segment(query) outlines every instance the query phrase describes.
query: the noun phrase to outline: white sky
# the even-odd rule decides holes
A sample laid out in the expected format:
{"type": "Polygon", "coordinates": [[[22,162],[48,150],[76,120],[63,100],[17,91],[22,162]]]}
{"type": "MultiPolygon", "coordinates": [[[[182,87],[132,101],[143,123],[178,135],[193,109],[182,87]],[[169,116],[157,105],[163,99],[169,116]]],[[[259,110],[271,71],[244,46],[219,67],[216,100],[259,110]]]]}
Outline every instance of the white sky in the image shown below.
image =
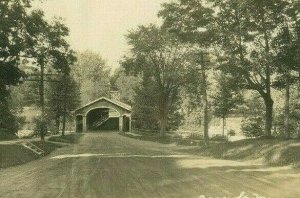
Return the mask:
{"type": "Polygon", "coordinates": [[[45,11],[47,18],[61,17],[65,20],[65,24],[70,28],[70,36],[69,41],[73,49],[78,51],[91,50],[100,54],[107,62],[111,67],[116,68],[119,60],[125,53],[128,48],[124,35],[131,29],[135,28],[139,25],[153,23],[159,23],[159,19],[157,17],[157,13],[160,9],[160,4],[168,0],[42,0],[42,3],[37,2],[33,5],[45,11]]]}

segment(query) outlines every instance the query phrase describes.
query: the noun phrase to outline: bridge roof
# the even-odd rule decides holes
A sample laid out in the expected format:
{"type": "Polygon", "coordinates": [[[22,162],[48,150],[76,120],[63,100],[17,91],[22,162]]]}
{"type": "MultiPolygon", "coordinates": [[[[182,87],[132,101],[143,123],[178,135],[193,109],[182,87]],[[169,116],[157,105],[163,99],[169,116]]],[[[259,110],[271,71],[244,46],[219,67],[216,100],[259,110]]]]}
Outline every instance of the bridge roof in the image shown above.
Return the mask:
{"type": "Polygon", "coordinates": [[[75,110],[75,112],[81,110],[94,104],[103,100],[104,100],[126,110],[131,111],[132,107],[129,105],[124,103],[117,100],[111,99],[109,99],[105,97],[101,97],[101,98],[95,100],[75,110]]]}

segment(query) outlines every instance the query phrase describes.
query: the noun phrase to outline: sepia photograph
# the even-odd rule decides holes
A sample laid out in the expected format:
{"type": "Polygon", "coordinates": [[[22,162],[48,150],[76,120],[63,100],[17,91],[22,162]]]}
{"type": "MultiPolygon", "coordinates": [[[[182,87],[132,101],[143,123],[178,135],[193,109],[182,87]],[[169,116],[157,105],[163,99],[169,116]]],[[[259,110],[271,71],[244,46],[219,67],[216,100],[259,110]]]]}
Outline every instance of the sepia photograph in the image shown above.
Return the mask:
{"type": "Polygon", "coordinates": [[[300,0],[0,0],[0,198],[300,198],[300,0]]]}

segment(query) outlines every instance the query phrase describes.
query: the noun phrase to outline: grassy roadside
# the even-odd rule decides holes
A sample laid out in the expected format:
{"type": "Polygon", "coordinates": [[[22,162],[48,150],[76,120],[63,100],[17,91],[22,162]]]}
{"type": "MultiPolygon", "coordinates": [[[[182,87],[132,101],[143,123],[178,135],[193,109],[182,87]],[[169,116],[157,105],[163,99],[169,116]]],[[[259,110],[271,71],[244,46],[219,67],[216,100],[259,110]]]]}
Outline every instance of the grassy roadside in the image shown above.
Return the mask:
{"type": "Polygon", "coordinates": [[[191,140],[186,139],[186,142],[180,139],[176,140],[168,138],[166,139],[160,140],[159,137],[155,137],[138,135],[135,136],[131,134],[122,135],[136,139],[147,141],[151,141],[163,143],[175,143],[179,145],[186,145],[184,146],[179,146],[176,150],[187,153],[220,159],[224,159],[240,161],[257,160],[265,164],[273,166],[280,166],[291,165],[296,167],[300,167],[300,140],[269,139],[249,139],[232,142],[216,141],[211,141],[209,147],[204,146],[201,141],[194,144],[190,144],[191,140]]]}
{"type": "Polygon", "coordinates": [[[189,153],[221,159],[225,159],[241,161],[252,160],[259,160],[265,164],[275,166],[279,166],[292,165],[296,167],[300,167],[300,140],[293,140],[271,139],[249,139],[233,142],[214,142],[208,147],[201,146],[199,147],[193,147],[189,149],[185,149],[184,151],[189,153]]]}
{"type": "MultiPolygon", "coordinates": [[[[23,164],[37,159],[41,157],[27,149],[19,143],[14,143],[16,144],[0,144],[0,169],[23,164]]],[[[56,144],[55,142],[60,142],[74,144],[72,143],[77,143],[79,139],[82,135],[80,134],[69,134],[63,137],[61,136],[54,136],[49,138],[48,141],[44,142],[38,141],[32,141],[33,144],[42,149],[45,153],[46,156],[58,148],[62,147],[61,146],[60,144],[56,144]]]]}
{"type": "Polygon", "coordinates": [[[162,138],[158,136],[150,136],[140,135],[136,134],[136,135],[133,133],[118,133],[121,135],[127,137],[144,141],[149,141],[156,142],[164,144],[168,144],[173,142],[172,138],[171,138],[168,136],[167,136],[163,138],[162,138]]]}
{"type": "MultiPolygon", "coordinates": [[[[23,146],[20,144],[7,144],[5,145],[0,145],[0,168],[5,168],[9,167],[23,164],[39,158],[41,157],[27,149],[23,146]]],[[[50,153],[56,149],[60,147],[61,146],[52,143],[46,142],[40,142],[34,141],[36,142],[31,142],[40,148],[44,151],[46,155],[50,153]]]]}
{"type": "Polygon", "coordinates": [[[84,134],[80,134],[76,133],[78,134],[70,134],[63,136],[53,136],[49,138],[48,137],[48,141],[55,142],[67,143],[74,144],[78,142],[79,140],[83,135],[84,134]]]}

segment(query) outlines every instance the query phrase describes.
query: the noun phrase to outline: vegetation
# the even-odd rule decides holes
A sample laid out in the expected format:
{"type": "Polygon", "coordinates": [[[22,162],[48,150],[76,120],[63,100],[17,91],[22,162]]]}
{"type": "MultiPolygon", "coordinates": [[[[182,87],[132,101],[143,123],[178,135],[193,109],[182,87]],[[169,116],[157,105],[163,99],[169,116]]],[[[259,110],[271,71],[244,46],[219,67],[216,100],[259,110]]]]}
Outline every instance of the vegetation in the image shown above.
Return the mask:
{"type": "Polygon", "coordinates": [[[85,104],[101,97],[108,97],[110,94],[110,70],[109,68],[103,59],[99,54],[89,51],[85,51],[77,55],[78,60],[72,69],[72,75],[77,83],[78,83],[81,96],[81,104],[85,104]]]}
{"type": "MultiPolygon", "coordinates": [[[[1,52],[0,59],[1,63],[0,90],[0,107],[2,112],[0,117],[1,119],[1,132],[8,131],[14,135],[17,131],[18,127],[15,127],[15,119],[11,112],[8,104],[10,99],[10,92],[7,88],[7,86],[16,85],[21,82],[25,76],[25,72],[19,68],[22,65],[34,65],[38,67],[40,75],[39,82],[39,86],[40,104],[42,108],[42,121],[44,124],[45,114],[44,86],[45,76],[45,69],[52,67],[60,73],[68,74],[69,70],[69,65],[76,61],[72,51],[64,38],[68,35],[68,28],[58,20],[51,22],[45,20],[42,12],[38,10],[32,10],[31,7],[30,1],[24,0],[15,0],[11,1],[5,0],[0,4],[1,14],[1,44],[0,48],[1,52]],[[8,123],[7,126],[3,123],[8,123]],[[14,127],[9,127],[10,125],[14,127]]],[[[41,133],[41,139],[44,140],[45,126],[42,126],[41,133]]]]}
{"type": "Polygon", "coordinates": [[[111,92],[118,92],[122,101],[133,106],[134,127],[159,132],[160,137],[165,137],[168,131],[176,131],[189,116],[193,116],[197,122],[197,130],[204,139],[204,144],[209,145],[209,137],[214,136],[208,132],[215,118],[222,118],[222,136],[225,137],[226,121],[232,114],[243,117],[241,129],[247,137],[273,136],[289,138],[300,137],[299,110],[300,93],[299,46],[300,28],[298,3],[294,1],[282,0],[257,1],[215,0],[179,0],[162,4],[162,8],[158,15],[162,18],[162,26],[152,24],[140,26],[130,31],[126,36],[130,50],[120,61],[121,67],[112,72],[100,54],[89,51],[74,53],[65,39],[69,36],[69,29],[59,20],[47,21],[41,11],[32,9],[29,0],[5,0],[0,3],[1,16],[4,22],[0,29],[0,136],[4,139],[13,138],[17,130],[24,122],[24,118],[15,116],[21,112],[23,107],[32,105],[41,106],[41,114],[36,127],[43,139],[47,130],[54,126],[56,132],[60,131],[60,125],[64,136],[67,121],[72,119],[71,112],[79,106],[101,97],[112,97],[111,92]]]}
{"type": "MultiPolygon", "coordinates": [[[[1,158],[0,163],[0,169],[19,165],[35,160],[39,158],[39,156],[23,146],[19,144],[1,144],[0,147],[0,154],[1,158]]],[[[50,153],[56,149],[60,147],[61,146],[52,143],[46,142],[31,142],[40,148],[44,151],[46,155],[50,153]]]]}
{"type": "Polygon", "coordinates": [[[48,139],[48,141],[55,142],[69,143],[73,144],[78,142],[79,140],[83,135],[84,134],[67,134],[69,135],[59,136],[53,136],[48,139]]]}
{"type": "Polygon", "coordinates": [[[226,74],[222,73],[217,77],[217,78],[218,83],[217,90],[213,98],[214,98],[213,103],[214,108],[214,112],[213,112],[216,117],[218,117],[222,118],[222,135],[225,136],[225,131],[226,119],[231,112],[235,109],[236,109],[238,105],[242,103],[242,94],[238,91],[237,87],[233,84],[235,82],[234,81],[231,76],[227,76],[226,74]]]}
{"type": "Polygon", "coordinates": [[[70,76],[63,76],[57,79],[57,82],[53,82],[49,84],[49,87],[47,91],[47,100],[46,104],[47,110],[46,108],[47,116],[49,121],[54,120],[55,129],[55,133],[59,133],[61,123],[62,125],[62,135],[64,136],[66,128],[66,119],[75,119],[70,112],[77,108],[80,104],[80,94],[79,90],[78,85],[73,78],[69,75],[70,76]]]}
{"type": "Polygon", "coordinates": [[[185,82],[185,74],[186,62],[185,58],[187,54],[187,48],[179,42],[173,35],[162,29],[153,25],[148,26],[140,26],[137,30],[130,32],[127,36],[128,42],[132,47],[130,55],[124,58],[122,64],[125,69],[133,74],[140,74],[144,80],[142,90],[150,95],[153,99],[151,103],[154,105],[150,107],[149,111],[153,111],[153,117],[156,118],[159,123],[160,134],[162,138],[164,136],[168,127],[168,119],[170,115],[170,111],[174,106],[178,99],[178,92],[180,88],[185,82]]]}
{"type": "MultiPolygon", "coordinates": [[[[169,31],[174,32],[185,42],[191,42],[202,46],[206,46],[207,50],[213,51],[216,58],[216,63],[217,69],[232,76],[236,84],[240,89],[256,91],[264,102],[264,135],[268,137],[272,136],[273,116],[273,107],[274,101],[271,94],[274,77],[282,74],[282,71],[276,70],[278,63],[282,69],[283,67],[286,74],[286,68],[290,71],[296,68],[299,69],[299,60],[295,54],[299,49],[298,39],[299,31],[299,14],[297,10],[297,3],[288,1],[277,0],[267,1],[255,1],[239,2],[232,0],[226,2],[217,0],[207,1],[186,1],[181,0],[164,4],[160,15],[164,20],[164,25],[169,31]],[[282,60],[291,59],[283,64],[282,60]]],[[[287,93],[286,100],[289,101],[287,93]]]]}

